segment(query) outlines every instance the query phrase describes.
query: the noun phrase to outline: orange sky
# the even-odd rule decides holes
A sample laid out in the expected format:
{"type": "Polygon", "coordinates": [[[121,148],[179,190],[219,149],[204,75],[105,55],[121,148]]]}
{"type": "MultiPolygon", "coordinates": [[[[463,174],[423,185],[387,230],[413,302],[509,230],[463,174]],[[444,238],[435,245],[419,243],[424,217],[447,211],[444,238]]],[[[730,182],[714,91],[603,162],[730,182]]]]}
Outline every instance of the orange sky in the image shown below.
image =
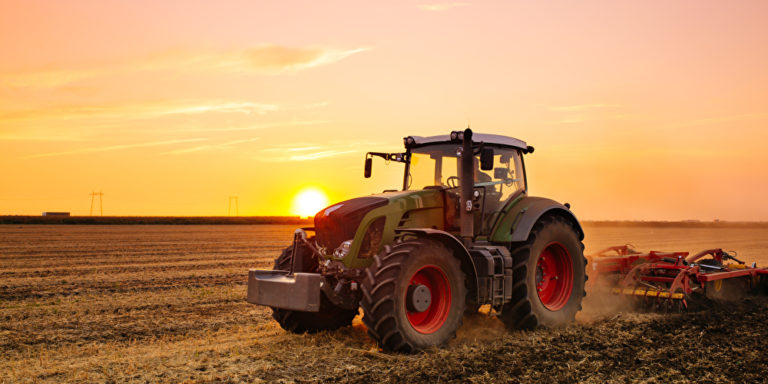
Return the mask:
{"type": "Polygon", "coordinates": [[[137,1],[4,1],[0,3],[0,214],[34,214],[56,210],[88,215],[91,191],[104,191],[104,215],[227,215],[228,196],[238,196],[241,215],[291,215],[291,198],[303,188],[314,186],[324,190],[333,201],[401,186],[400,166],[376,163],[372,180],[361,178],[365,150],[401,151],[402,136],[444,134],[471,124],[474,131],[516,136],[537,148],[526,160],[531,193],[570,202],[581,219],[681,219],[768,220],[768,151],[768,1],[749,1],[435,2],[403,1],[373,2],[137,1]]]}

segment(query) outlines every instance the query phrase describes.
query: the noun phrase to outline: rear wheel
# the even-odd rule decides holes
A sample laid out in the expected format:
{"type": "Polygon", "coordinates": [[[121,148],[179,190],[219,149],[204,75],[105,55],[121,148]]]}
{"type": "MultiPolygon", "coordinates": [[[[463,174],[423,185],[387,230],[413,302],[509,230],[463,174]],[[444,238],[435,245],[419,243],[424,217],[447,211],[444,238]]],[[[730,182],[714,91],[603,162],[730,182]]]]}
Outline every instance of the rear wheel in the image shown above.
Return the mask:
{"type": "Polygon", "coordinates": [[[421,238],[417,238],[400,242],[375,257],[375,263],[366,270],[366,275],[361,286],[363,294],[361,305],[364,311],[364,321],[370,335],[383,348],[394,351],[410,352],[432,346],[440,345],[455,337],[455,332],[461,324],[465,306],[466,290],[463,273],[460,268],[460,264],[451,251],[438,242],[421,238]]]}
{"type": "Polygon", "coordinates": [[[543,216],[532,230],[527,241],[512,248],[513,266],[513,296],[511,301],[502,308],[501,318],[508,327],[515,329],[532,329],[539,326],[550,327],[563,326],[573,321],[576,313],[581,309],[581,301],[585,294],[584,287],[586,279],[585,267],[587,262],[583,255],[583,245],[579,239],[577,231],[569,221],[557,216],[543,216]]]}
{"type": "MultiPolygon", "coordinates": [[[[357,314],[357,310],[346,310],[334,305],[321,292],[321,302],[319,312],[307,312],[273,308],[273,317],[280,325],[285,330],[296,333],[312,333],[324,330],[334,330],[351,324],[353,319],[357,314]]],[[[316,258],[312,257],[312,251],[302,244],[298,244],[297,249],[299,257],[303,257],[302,264],[305,270],[299,272],[317,272],[318,265],[316,258]]],[[[275,261],[274,270],[291,270],[293,246],[288,246],[275,261]]]]}

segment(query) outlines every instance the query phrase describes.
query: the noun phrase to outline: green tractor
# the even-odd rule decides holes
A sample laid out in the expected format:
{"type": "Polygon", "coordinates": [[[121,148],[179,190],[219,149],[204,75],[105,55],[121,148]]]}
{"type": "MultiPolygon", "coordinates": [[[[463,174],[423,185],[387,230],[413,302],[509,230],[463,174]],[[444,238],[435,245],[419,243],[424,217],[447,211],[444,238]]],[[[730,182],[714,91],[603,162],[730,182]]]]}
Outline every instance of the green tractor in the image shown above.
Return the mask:
{"type": "Polygon", "coordinates": [[[528,197],[523,155],[534,152],[534,148],[515,138],[486,134],[474,134],[468,129],[443,136],[405,137],[405,153],[366,153],[365,178],[371,177],[373,157],[404,164],[403,188],[340,202],[318,212],[314,218],[314,228],[296,229],[293,242],[275,261],[273,270],[249,270],[247,302],[272,307],[274,319],[286,330],[299,333],[334,329],[350,325],[361,306],[368,332],[382,348],[392,351],[409,352],[443,344],[454,337],[466,312],[476,311],[485,305],[511,329],[563,326],[572,321],[581,307],[586,278],[582,228],[569,207],[546,198],[528,197]]]}

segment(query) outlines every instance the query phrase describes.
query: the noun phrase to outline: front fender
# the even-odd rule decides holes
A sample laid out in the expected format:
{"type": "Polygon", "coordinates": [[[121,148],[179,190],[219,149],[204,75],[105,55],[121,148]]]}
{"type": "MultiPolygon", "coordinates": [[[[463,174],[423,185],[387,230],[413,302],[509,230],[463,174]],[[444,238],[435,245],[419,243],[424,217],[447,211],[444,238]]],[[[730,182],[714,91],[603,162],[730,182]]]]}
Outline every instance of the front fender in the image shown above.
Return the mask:
{"type": "Polygon", "coordinates": [[[527,240],[531,230],[540,217],[546,214],[551,214],[560,216],[573,223],[579,234],[579,240],[583,240],[584,236],[584,232],[575,215],[571,212],[569,208],[553,200],[539,197],[524,197],[514,203],[513,207],[508,210],[505,215],[497,224],[491,236],[491,242],[521,242],[527,240]]]}

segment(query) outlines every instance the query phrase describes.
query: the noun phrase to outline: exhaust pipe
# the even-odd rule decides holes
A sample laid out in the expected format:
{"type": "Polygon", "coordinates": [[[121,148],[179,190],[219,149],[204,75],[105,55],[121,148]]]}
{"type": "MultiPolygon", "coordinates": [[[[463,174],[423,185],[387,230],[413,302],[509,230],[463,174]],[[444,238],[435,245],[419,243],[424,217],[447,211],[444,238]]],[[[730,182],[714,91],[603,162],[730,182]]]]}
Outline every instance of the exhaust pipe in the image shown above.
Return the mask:
{"type": "Polygon", "coordinates": [[[472,130],[468,128],[463,131],[460,164],[460,200],[461,204],[460,223],[461,237],[463,242],[466,247],[470,247],[472,243],[474,232],[473,201],[474,179],[474,157],[472,145],[472,130]]]}

